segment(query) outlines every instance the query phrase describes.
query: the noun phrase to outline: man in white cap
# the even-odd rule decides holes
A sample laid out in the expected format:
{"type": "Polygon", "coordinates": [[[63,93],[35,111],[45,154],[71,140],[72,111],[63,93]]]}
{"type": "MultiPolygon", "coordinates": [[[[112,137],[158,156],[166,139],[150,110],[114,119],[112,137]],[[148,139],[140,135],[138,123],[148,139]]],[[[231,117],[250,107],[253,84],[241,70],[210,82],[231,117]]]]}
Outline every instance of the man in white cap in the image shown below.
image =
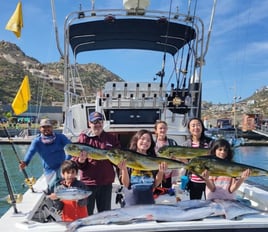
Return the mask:
{"type": "MultiPolygon", "coordinates": [[[[84,182],[92,193],[88,198],[88,214],[91,215],[94,213],[95,202],[97,207],[98,212],[112,209],[111,208],[112,184],[115,178],[115,173],[113,165],[110,161],[106,160],[98,160],[88,159],[86,153],[81,152],[80,157],[75,157],[73,158],[77,163],[80,170],[80,180],[84,182]]],[[[89,114],[89,122],[88,120],[89,130],[84,131],[80,134],[78,142],[86,144],[96,148],[108,150],[114,148],[120,148],[120,144],[118,138],[112,134],[108,133],[103,130],[103,125],[104,117],[101,113],[97,112],[93,112],[89,114]]]]}
{"type": "Polygon", "coordinates": [[[24,169],[30,162],[35,154],[38,153],[42,161],[45,176],[48,183],[48,185],[56,173],[56,177],[60,177],[60,168],[63,161],[69,157],[65,154],[64,147],[66,144],[71,143],[69,139],[63,134],[55,134],[53,130],[53,126],[50,119],[47,118],[40,121],[40,134],[35,138],[33,140],[22,162],[21,160],[19,165],[20,169],[24,169]]]}

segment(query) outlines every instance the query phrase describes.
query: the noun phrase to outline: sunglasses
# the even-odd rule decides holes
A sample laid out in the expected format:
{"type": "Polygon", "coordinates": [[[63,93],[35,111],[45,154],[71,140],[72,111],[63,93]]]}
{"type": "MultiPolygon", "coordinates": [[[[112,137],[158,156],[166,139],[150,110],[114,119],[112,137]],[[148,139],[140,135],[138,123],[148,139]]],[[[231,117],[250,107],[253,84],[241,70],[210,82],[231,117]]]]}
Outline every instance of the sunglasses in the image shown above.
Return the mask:
{"type": "Polygon", "coordinates": [[[90,122],[93,124],[98,124],[99,122],[99,124],[103,122],[102,120],[97,120],[90,122]]]}
{"type": "Polygon", "coordinates": [[[41,128],[51,128],[53,126],[41,126],[41,128]]]}

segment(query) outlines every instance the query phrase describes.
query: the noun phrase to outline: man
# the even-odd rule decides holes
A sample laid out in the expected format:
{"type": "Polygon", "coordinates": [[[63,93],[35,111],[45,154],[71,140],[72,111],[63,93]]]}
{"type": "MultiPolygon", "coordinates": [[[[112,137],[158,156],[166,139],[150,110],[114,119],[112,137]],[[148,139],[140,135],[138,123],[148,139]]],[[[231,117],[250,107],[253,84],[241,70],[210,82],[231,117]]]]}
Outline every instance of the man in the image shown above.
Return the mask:
{"type": "Polygon", "coordinates": [[[42,161],[45,176],[48,184],[50,184],[52,179],[55,175],[60,178],[60,169],[61,165],[66,158],[67,160],[67,156],[65,153],[64,148],[66,144],[71,143],[69,139],[65,135],[61,134],[55,134],[53,131],[53,126],[50,119],[42,119],[40,123],[40,135],[33,139],[29,148],[25,156],[23,161],[20,161],[19,168],[24,169],[30,162],[35,154],[38,153],[42,161]]]}
{"type": "MultiPolygon", "coordinates": [[[[88,186],[88,190],[93,192],[88,199],[88,214],[91,215],[94,213],[95,201],[97,208],[98,212],[100,212],[111,209],[112,185],[114,181],[115,177],[115,173],[114,168],[111,162],[107,160],[99,160],[99,161],[87,158],[86,154],[83,152],[81,152],[80,157],[75,157],[73,158],[77,163],[80,170],[80,180],[84,182],[88,186]]],[[[78,141],[80,143],[84,143],[96,148],[103,149],[107,150],[113,148],[120,148],[120,144],[116,136],[108,133],[103,130],[103,125],[104,117],[101,113],[97,112],[92,112],[89,116],[89,120],[88,124],[90,129],[85,131],[80,134],[78,141]]]]}

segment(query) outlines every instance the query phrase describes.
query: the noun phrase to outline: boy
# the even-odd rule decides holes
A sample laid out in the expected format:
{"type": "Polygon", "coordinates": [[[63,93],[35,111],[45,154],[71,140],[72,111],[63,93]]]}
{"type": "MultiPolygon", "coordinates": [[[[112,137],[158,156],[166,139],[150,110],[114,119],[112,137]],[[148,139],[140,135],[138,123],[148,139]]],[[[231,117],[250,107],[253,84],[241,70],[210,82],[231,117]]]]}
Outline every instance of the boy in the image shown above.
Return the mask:
{"type": "Polygon", "coordinates": [[[77,201],[75,200],[68,200],[58,199],[57,194],[56,196],[57,190],[74,187],[80,189],[86,190],[86,187],[84,183],[78,180],[77,179],[78,169],[77,165],[74,161],[70,160],[65,160],[61,166],[61,174],[63,178],[63,179],[60,183],[60,185],[56,188],[55,193],[50,194],[50,199],[55,201],[59,201],[63,203],[62,214],[62,220],[66,222],[70,222],[80,218],[86,217],[88,216],[87,205],[87,197],[83,199],[77,201]]]}

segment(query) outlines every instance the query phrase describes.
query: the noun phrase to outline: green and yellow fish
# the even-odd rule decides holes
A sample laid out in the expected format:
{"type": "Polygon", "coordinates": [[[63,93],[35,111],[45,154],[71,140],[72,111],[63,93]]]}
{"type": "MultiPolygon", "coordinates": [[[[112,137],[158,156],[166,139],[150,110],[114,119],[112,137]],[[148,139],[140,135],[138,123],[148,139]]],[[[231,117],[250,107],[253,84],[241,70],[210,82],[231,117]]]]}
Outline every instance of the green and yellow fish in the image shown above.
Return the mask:
{"type": "Polygon", "coordinates": [[[70,143],[72,144],[67,144],[64,148],[65,152],[69,155],[76,157],[79,157],[81,152],[83,151],[86,152],[88,158],[94,159],[97,160],[103,160],[107,159],[107,150],[102,149],[98,149],[93,147],[86,144],[76,143],[70,143]]]}
{"type": "Polygon", "coordinates": [[[165,161],[169,169],[177,169],[181,168],[185,166],[185,164],[179,161],[160,157],[152,157],[148,155],[144,155],[130,150],[112,149],[113,150],[109,150],[107,154],[108,158],[113,164],[118,165],[122,160],[126,160],[126,163],[127,167],[132,168],[138,170],[148,171],[153,170],[158,170],[159,166],[160,162],[161,163],[165,161]]]}
{"type": "Polygon", "coordinates": [[[209,174],[212,176],[223,176],[236,177],[240,177],[243,171],[247,170],[245,169],[250,169],[251,173],[251,176],[264,176],[268,175],[268,171],[260,168],[248,165],[235,162],[231,161],[224,160],[216,157],[217,156],[201,156],[203,157],[198,157],[194,158],[186,165],[186,169],[193,172],[194,173],[201,175],[202,173],[205,169],[209,170],[209,174]]]}
{"type": "Polygon", "coordinates": [[[209,150],[205,148],[197,148],[178,146],[163,146],[165,147],[161,147],[158,151],[158,156],[167,158],[172,159],[177,159],[175,160],[184,159],[191,159],[195,157],[208,155],[209,150]]]}
{"type": "Polygon", "coordinates": [[[87,157],[92,159],[99,160],[103,160],[107,159],[115,165],[118,165],[121,161],[126,160],[126,165],[131,168],[138,170],[142,170],[146,171],[153,170],[158,170],[160,162],[166,162],[169,169],[178,169],[185,166],[185,164],[179,161],[165,158],[161,157],[152,157],[147,155],[143,155],[139,153],[130,150],[114,149],[109,150],[99,149],[90,146],[86,144],[72,143],[73,144],[68,144],[63,148],[67,154],[75,157],[79,157],[81,152],[83,151],[87,153],[87,157]]]}

